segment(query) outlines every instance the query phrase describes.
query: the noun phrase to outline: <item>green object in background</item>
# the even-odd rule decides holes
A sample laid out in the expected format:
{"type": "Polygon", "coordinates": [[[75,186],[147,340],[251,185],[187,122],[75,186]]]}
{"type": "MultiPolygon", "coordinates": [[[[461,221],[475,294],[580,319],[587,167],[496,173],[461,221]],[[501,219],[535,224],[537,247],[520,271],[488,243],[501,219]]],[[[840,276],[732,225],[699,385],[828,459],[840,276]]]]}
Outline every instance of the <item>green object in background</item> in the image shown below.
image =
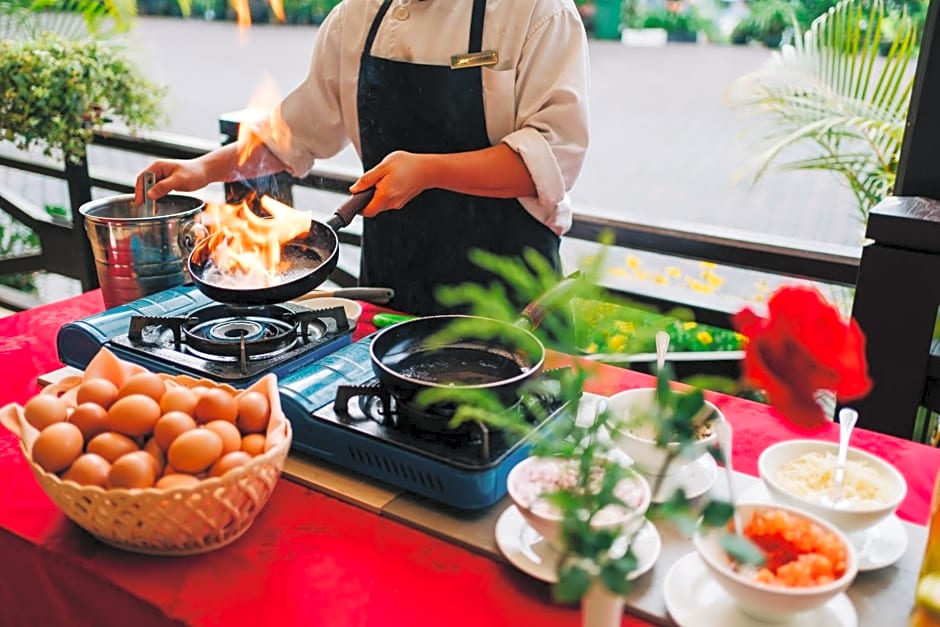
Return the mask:
{"type": "Polygon", "coordinates": [[[373,325],[377,328],[382,328],[405,321],[415,319],[415,316],[400,314],[387,313],[383,312],[384,313],[377,313],[373,318],[373,325]]]}
{"type": "Polygon", "coordinates": [[[599,39],[620,40],[620,33],[621,11],[622,0],[596,0],[595,5],[595,37],[599,39]]]}

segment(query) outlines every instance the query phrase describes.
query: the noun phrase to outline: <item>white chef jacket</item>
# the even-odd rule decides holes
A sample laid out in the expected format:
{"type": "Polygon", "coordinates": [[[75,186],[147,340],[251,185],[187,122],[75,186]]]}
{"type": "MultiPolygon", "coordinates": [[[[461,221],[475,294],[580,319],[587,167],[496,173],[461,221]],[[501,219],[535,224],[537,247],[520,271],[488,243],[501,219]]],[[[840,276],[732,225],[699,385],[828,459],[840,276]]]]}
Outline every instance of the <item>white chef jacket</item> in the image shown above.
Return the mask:
{"type": "MultiPolygon", "coordinates": [[[[587,95],[589,69],[586,34],[572,0],[487,0],[482,49],[498,51],[498,64],[482,68],[483,96],[487,131],[491,144],[505,143],[522,157],[535,183],[537,196],[518,199],[525,209],[560,236],[571,227],[571,207],[567,195],[580,171],[589,141],[587,95]]],[[[344,0],[331,11],[318,32],[307,77],[281,103],[279,114],[290,133],[272,131],[266,122],[255,126],[255,131],[295,176],[303,176],[317,160],[334,156],[351,140],[360,156],[357,91],[360,60],[369,28],[384,0],[344,0]]],[[[377,33],[372,52],[373,56],[422,64],[449,65],[451,55],[467,52],[472,4],[471,0],[394,0],[377,33]]]]}

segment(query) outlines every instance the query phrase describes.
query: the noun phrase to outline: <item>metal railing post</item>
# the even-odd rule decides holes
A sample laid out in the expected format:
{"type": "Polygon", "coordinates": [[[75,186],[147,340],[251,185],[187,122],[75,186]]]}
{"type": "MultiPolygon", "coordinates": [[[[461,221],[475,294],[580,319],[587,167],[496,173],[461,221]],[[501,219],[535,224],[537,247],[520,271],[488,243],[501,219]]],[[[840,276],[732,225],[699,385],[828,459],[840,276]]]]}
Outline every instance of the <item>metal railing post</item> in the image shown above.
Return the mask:
{"type": "MultiPolygon", "coordinates": [[[[83,218],[79,211],[80,207],[91,200],[91,180],[88,168],[87,154],[77,163],[72,163],[69,159],[65,159],[65,174],[71,206],[72,228],[72,241],[74,245],[67,254],[74,259],[77,277],[81,283],[83,291],[88,291],[99,287],[98,278],[91,246],[86,235],[83,218]]],[[[57,251],[53,254],[62,255],[64,251],[57,251]]]]}

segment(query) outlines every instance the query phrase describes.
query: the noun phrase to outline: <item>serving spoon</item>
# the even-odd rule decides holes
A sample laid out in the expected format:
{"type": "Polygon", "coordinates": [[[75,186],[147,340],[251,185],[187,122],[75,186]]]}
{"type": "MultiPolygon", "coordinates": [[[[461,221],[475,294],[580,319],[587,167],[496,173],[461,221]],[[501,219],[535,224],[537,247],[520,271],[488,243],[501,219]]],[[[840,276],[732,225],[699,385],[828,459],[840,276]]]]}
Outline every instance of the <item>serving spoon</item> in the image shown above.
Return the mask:
{"type": "Polygon", "coordinates": [[[664,331],[658,331],[655,336],[657,371],[658,372],[662,370],[664,366],[670,342],[670,335],[664,331]]]}
{"type": "Polygon", "coordinates": [[[858,417],[857,411],[851,408],[843,408],[839,411],[840,437],[837,461],[835,471],[834,482],[827,495],[822,499],[823,504],[835,508],[843,508],[849,506],[849,501],[843,496],[843,489],[846,459],[850,438],[858,417]]]}

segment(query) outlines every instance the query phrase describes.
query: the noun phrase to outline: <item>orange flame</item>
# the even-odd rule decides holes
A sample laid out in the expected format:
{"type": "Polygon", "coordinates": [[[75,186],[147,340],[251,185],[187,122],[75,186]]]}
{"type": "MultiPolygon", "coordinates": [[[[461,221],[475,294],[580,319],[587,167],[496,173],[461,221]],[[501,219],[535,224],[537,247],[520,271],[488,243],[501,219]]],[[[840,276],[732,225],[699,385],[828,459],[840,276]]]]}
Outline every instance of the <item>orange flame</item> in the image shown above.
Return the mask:
{"type": "Polygon", "coordinates": [[[270,76],[266,76],[262,83],[253,95],[240,122],[237,140],[237,162],[239,166],[243,165],[254,151],[268,139],[280,146],[289,146],[291,134],[288,125],[284,122],[279,105],[280,100],[277,87],[270,76]],[[268,124],[259,126],[252,123],[268,117],[268,124]]]}
{"type": "Polygon", "coordinates": [[[214,271],[221,279],[230,279],[241,287],[266,286],[275,281],[286,265],[281,258],[283,245],[309,232],[311,224],[310,216],[268,196],[261,196],[260,205],[271,217],[262,217],[251,211],[247,200],[235,205],[208,203],[200,218],[208,233],[206,244],[214,271]]]}

